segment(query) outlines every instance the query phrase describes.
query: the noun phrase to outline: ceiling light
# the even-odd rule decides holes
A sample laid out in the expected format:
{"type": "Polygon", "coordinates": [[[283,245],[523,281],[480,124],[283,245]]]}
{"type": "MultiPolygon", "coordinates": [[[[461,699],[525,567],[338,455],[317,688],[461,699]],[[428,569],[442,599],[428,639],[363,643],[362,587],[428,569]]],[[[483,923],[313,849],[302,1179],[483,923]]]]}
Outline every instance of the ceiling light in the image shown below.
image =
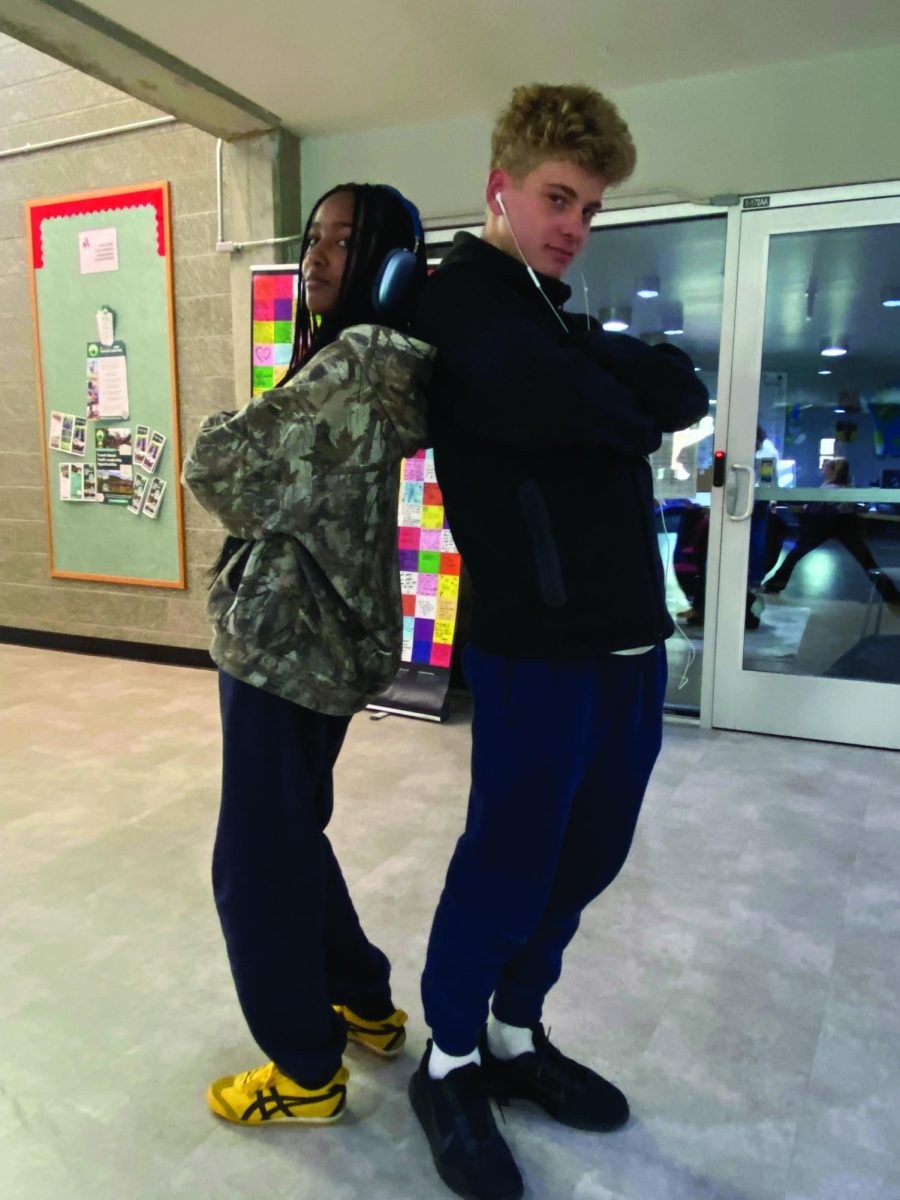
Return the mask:
{"type": "Polygon", "coordinates": [[[618,305],[601,308],[598,315],[603,329],[608,332],[624,332],[630,327],[632,315],[631,307],[627,305],[618,305]]]}
{"type": "Polygon", "coordinates": [[[684,330],[683,309],[681,303],[673,303],[667,307],[664,316],[664,322],[663,331],[664,335],[671,337],[683,334],[684,330]]]}
{"type": "Polygon", "coordinates": [[[822,340],[820,351],[821,356],[826,357],[842,357],[848,354],[848,348],[846,342],[838,339],[832,339],[826,338],[822,340]]]}
{"type": "Polygon", "coordinates": [[[900,285],[894,285],[882,289],[881,302],[883,306],[889,308],[900,307],[900,285]]]}
{"type": "Polygon", "coordinates": [[[842,407],[835,407],[833,411],[837,414],[842,414],[846,413],[846,409],[842,407]]]}
{"type": "Polygon", "coordinates": [[[658,276],[654,275],[645,275],[637,281],[636,295],[642,299],[653,299],[658,297],[660,293],[660,281],[658,276]]]}
{"type": "Polygon", "coordinates": [[[829,369],[821,369],[818,371],[818,375],[823,376],[830,376],[833,372],[829,369]]]}

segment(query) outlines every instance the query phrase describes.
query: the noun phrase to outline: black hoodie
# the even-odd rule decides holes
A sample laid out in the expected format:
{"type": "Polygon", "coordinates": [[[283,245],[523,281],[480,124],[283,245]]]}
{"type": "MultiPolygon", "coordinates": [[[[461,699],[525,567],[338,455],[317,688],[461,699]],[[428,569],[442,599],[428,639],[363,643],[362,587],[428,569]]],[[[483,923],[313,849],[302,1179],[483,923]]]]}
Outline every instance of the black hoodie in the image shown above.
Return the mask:
{"type": "Polygon", "coordinates": [[[651,468],[645,457],[660,446],[662,434],[689,427],[708,411],[708,395],[686,354],[669,345],[650,347],[632,337],[585,328],[583,315],[561,313],[566,330],[556,315],[571,293],[562,281],[539,275],[547,303],[519,261],[481,240],[462,232],[424,289],[414,327],[414,334],[439,350],[431,389],[430,420],[438,478],[450,527],[473,581],[472,641],[482,649],[518,658],[567,659],[657,643],[672,634],[655,526],[651,468]]]}

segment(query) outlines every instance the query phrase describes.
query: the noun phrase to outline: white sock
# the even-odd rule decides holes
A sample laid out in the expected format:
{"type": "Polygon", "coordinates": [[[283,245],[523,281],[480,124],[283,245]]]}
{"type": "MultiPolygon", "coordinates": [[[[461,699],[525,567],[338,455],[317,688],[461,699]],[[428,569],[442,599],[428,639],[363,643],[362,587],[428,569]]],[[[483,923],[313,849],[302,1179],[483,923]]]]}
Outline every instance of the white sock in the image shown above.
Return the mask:
{"type": "Polygon", "coordinates": [[[481,1061],[480,1053],[477,1047],[470,1054],[461,1056],[452,1056],[441,1051],[433,1042],[428,1065],[428,1074],[431,1079],[439,1080],[445,1078],[451,1071],[472,1063],[480,1065],[481,1061]]]}
{"type": "Polygon", "coordinates": [[[492,1012],[489,1017],[487,1029],[487,1041],[489,1050],[494,1057],[503,1060],[509,1060],[526,1053],[535,1051],[532,1031],[530,1028],[513,1026],[498,1020],[492,1012]]]}

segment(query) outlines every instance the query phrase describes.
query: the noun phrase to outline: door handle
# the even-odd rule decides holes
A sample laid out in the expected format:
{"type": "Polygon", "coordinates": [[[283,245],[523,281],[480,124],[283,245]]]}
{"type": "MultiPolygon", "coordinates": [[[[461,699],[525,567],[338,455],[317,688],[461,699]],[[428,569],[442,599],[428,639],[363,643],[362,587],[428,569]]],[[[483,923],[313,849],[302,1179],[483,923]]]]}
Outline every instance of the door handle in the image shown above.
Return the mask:
{"type": "Polygon", "coordinates": [[[748,479],[748,497],[746,509],[739,513],[731,513],[726,510],[726,514],[729,520],[737,522],[746,520],[751,517],[754,505],[755,471],[753,467],[735,463],[730,465],[729,470],[734,473],[737,491],[737,480],[741,472],[745,473],[748,479]]]}

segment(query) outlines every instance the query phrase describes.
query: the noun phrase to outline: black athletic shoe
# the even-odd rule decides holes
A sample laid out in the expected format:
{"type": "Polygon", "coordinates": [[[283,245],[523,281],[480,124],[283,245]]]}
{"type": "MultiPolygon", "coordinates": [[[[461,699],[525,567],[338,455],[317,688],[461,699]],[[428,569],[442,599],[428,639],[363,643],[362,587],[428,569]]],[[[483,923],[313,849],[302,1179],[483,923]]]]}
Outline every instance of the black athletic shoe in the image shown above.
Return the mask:
{"type": "Polygon", "coordinates": [[[497,1059],[489,1052],[486,1035],[481,1038],[482,1069],[487,1090],[502,1104],[514,1099],[525,1099],[539,1105],[560,1123],[579,1129],[591,1131],[610,1131],[623,1125],[629,1118],[629,1108],[626,1098],[619,1089],[590,1069],[566,1057],[550,1043],[541,1024],[532,1028],[536,1050],[508,1060],[497,1059]]]}
{"type": "Polygon", "coordinates": [[[430,1040],[419,1068],[410,1080],[409,1093],[412,1106],[428,1138],[437,1172],[450,1189],[467,1200],[520,1200],[524,1190],[523,1180],[506,1143],[497,1129],[480,1068],[474,1063],[451,1071],[443,1080],[432,1080],[427,1073],[432,1044],[430,1040]]]}

